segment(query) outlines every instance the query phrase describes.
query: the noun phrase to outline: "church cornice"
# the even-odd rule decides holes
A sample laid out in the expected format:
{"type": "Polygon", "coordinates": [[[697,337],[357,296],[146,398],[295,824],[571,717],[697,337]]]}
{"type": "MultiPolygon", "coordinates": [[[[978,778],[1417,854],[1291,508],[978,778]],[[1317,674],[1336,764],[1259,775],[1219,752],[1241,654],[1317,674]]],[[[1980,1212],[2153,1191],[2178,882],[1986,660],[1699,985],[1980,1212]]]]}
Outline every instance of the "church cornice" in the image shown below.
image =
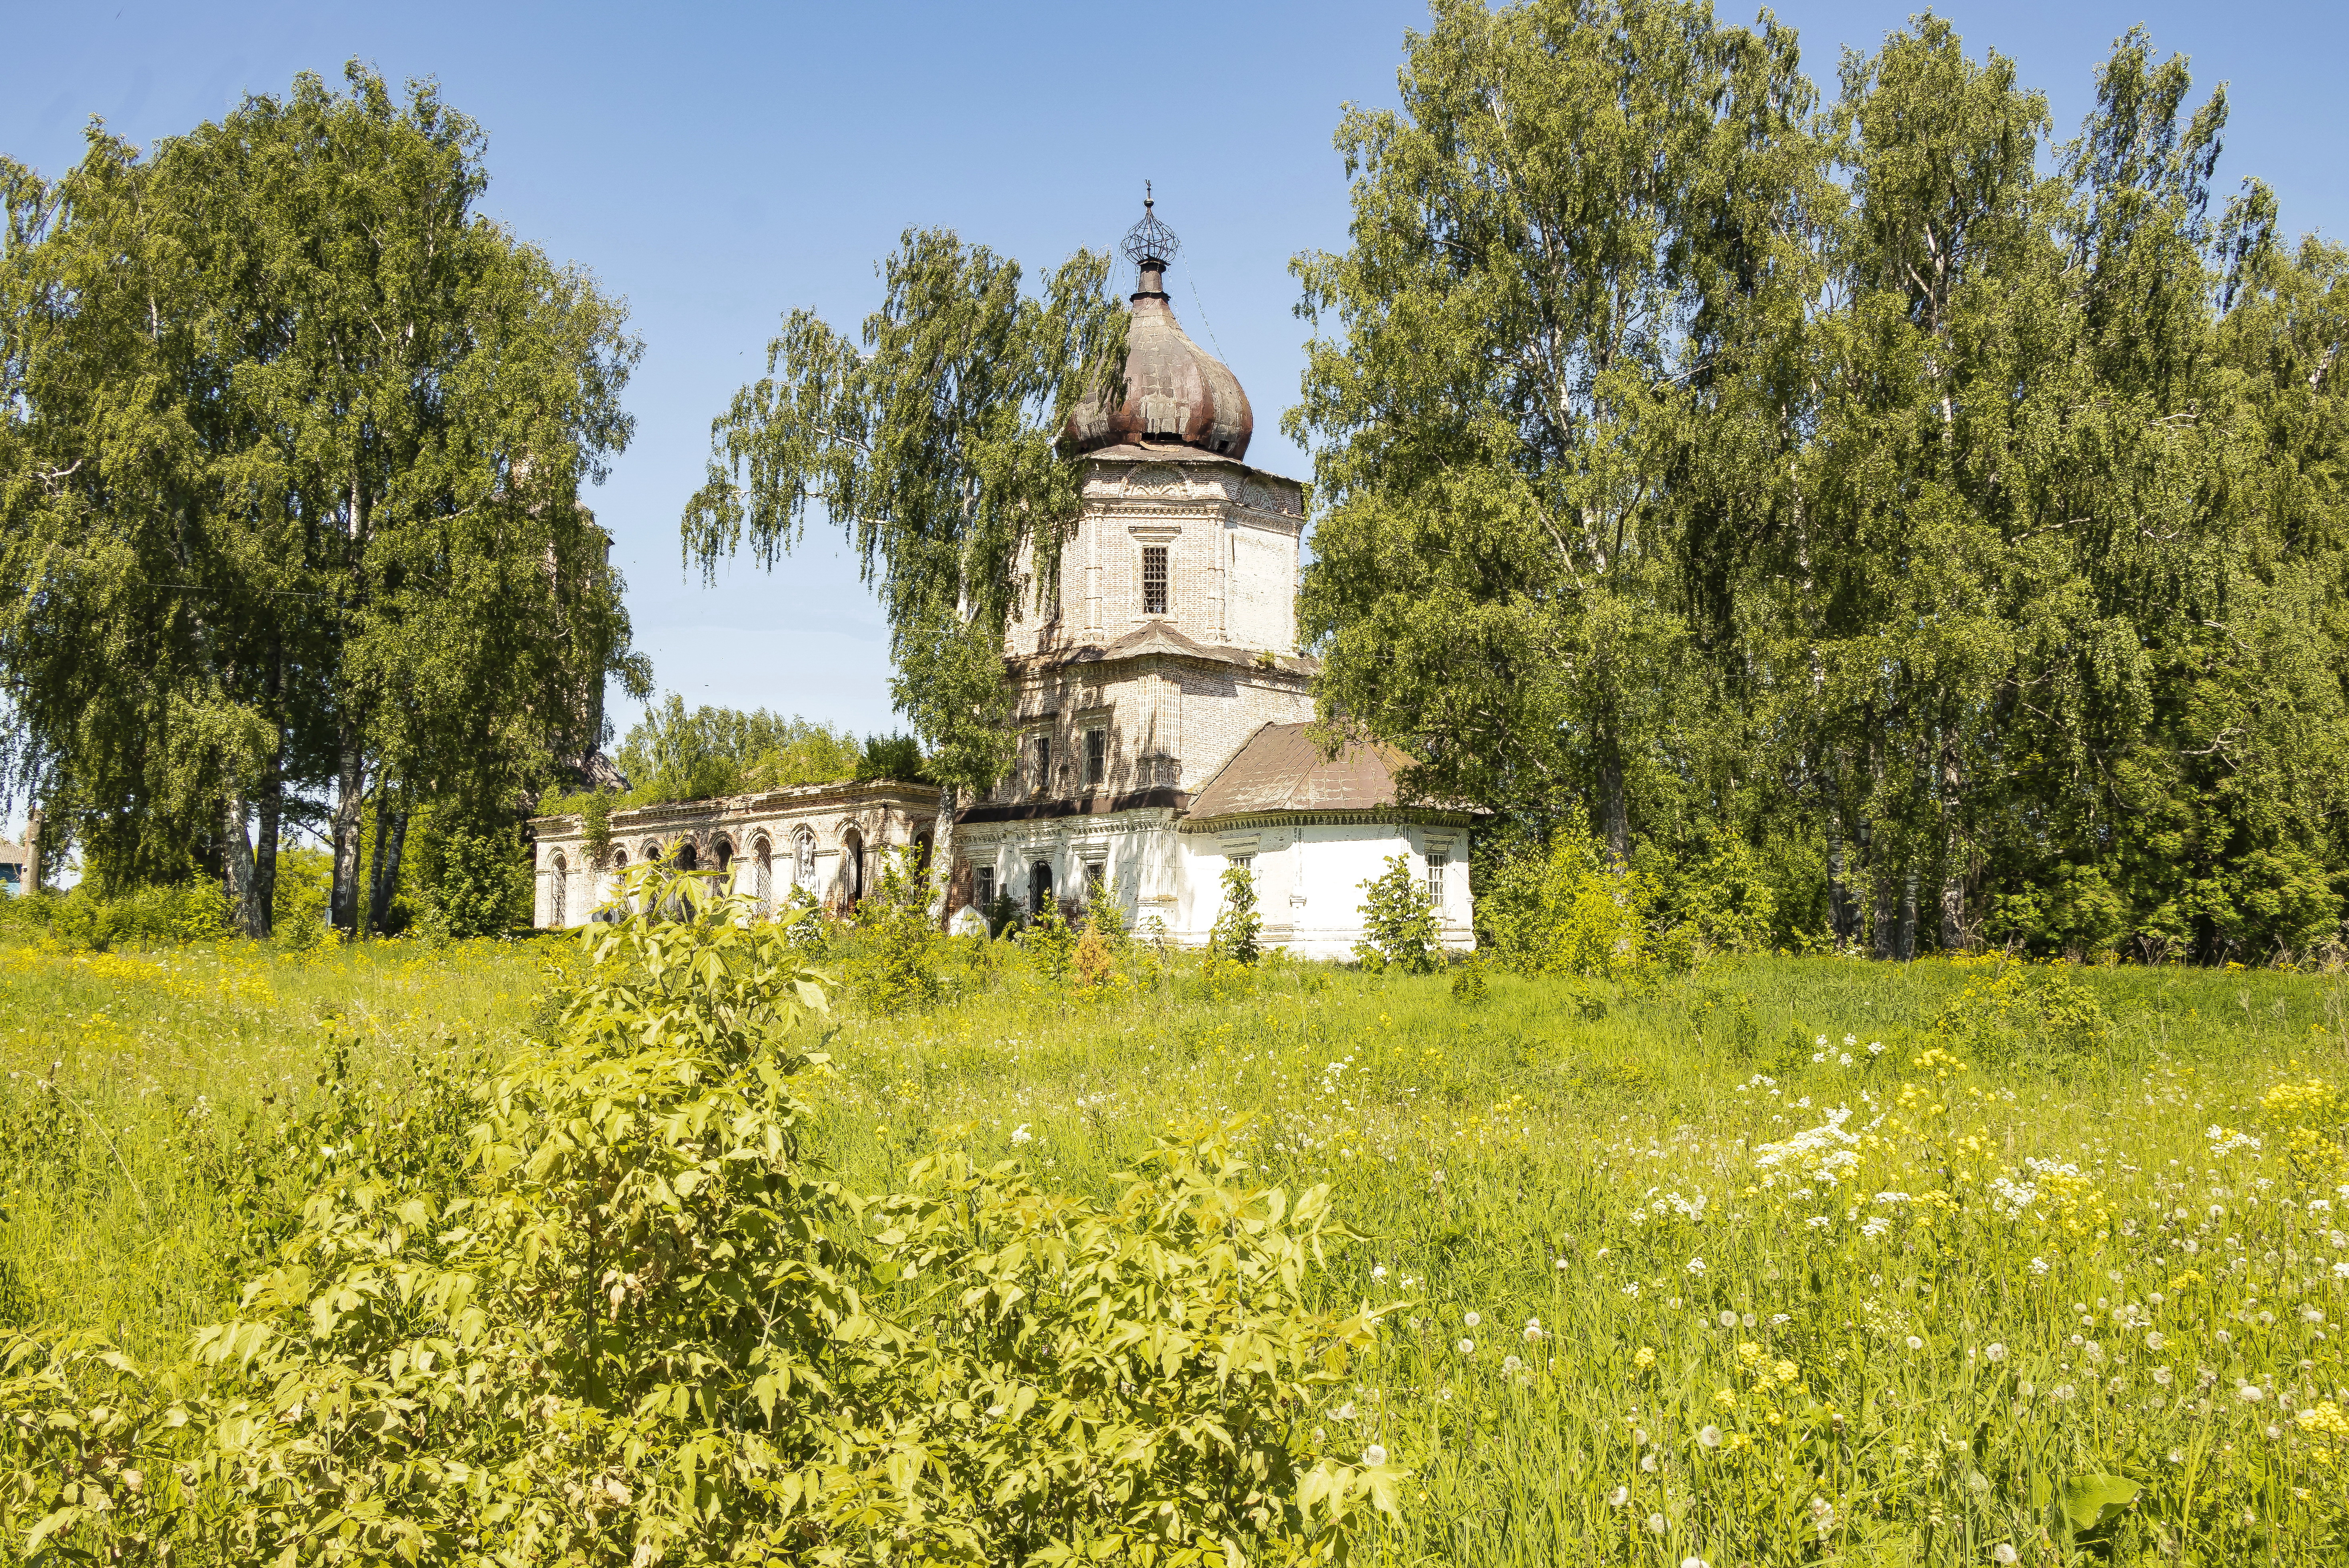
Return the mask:
{"type": "MultiPolygon", "coordinates": [[[[712,824],[781,814],[856,808],[877,803],[935,814],[940,792],[936,786],[908,781],[879,780],[810,785],[693,801],[658,803],[611,812],[609,819],[615,838],[668,828],[712,824]]],[[[537,838],[581,836],[585,827],[575,813],[531,818],[537,838]]]]}
{"type": "Polygon", "coordinates": [[[1388,806],[1357,810],[1276,810],[1231,813],[1211,818],[1182,818],[1176,830],[1187,834],[1230,831],[1252,828],[1299,825],[1408,825],[1467,829],[1475,826],[1476,819],[1474,813],[1426,808],[1388,806]]]}

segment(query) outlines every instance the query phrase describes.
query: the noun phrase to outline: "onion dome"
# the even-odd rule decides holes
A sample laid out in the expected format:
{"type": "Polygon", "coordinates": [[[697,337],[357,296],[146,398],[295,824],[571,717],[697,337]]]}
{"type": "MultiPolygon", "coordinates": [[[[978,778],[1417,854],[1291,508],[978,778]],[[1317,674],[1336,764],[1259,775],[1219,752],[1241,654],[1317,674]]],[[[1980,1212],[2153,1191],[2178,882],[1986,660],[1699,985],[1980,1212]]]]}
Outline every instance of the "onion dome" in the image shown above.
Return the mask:
{"type": "Polygon", "coordinates": [[[1140,288],[1132,295],[1122,399],[1102,395],[1081,405],[1069,418],[1064,435],[1075,450],[1085,453],[1123,444],[1185,445],[1237,459],[1244,457],[1254,429],[1248,400],[1233,373],[1188,337],[1176,321],[1163,286],[1164,271],[1180,248],[1176,235],[1154,217],[1154,202],[1146,194],[1144,217],[1125,237],[1121,249],[1138,268],[1140,288]]]}

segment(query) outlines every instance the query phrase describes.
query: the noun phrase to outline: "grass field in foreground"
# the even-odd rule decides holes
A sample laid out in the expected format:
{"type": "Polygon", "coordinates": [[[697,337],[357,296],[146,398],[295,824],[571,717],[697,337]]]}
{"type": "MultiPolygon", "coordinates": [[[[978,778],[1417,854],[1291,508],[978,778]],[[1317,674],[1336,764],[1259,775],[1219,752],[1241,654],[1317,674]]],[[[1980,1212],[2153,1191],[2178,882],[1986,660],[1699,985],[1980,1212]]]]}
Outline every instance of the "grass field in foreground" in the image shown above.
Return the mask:
{"type": "MultiPolygon", "coordinates": [[[[1082,994],[996,950],[992,965],[947,955],[947,1001],[913,1019],[841,1016],[819,1099],[821,1151],[853,1190],[888,1191],[919,1152],[953,1140],[1097,1191],[1159,1130],[1237,1116],[1268,1184],[1331,1183],[1358,1242],[1313,1286],[1329,1303],[1403,1302],[1379,1364],[1318,1416],[1311,1440],[1340,1455],[1378,1447],[1415,1471],[1394,1561],[1492,1563],[1746,1562],[2048,1563],[2076,1527],[2116,1560],[2333,1562],[2348,1555],[2349,1377],[2337,1336],[2349,1299],[2340,1150],[2349,1031],[2337,977],[2209,971],[2015,969],[1994,963],[1743,959],[1639,987],[1494,976],[1482,1002],[1455,1000],[1450,983],[1284,964],[1211,982],[1186,958],[1131,954],[1111,987],[1082,994]]],[[[222,1315],[305,1187],[315,1133],[414,1113],[526,1029],[568,950],[540,942],[430,950],[394,943],[296,962],[244,947],[81,956],[0,948],[5,1030],[0,1304],[12,1322],[88,1325],[168,1356],[193,1325],[222,1315]]]]}

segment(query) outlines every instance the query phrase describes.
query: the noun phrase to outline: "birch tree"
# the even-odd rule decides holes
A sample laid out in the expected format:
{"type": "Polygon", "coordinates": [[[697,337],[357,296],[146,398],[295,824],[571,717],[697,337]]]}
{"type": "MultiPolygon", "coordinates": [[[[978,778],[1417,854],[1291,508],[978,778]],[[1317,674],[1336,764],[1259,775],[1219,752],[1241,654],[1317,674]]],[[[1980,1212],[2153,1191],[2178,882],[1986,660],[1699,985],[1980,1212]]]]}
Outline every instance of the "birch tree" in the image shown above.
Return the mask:
{"type": "Polygon", "coordinates": [[[932,862],[934,913],[944,912],[958,797],[989,788],[1009,764],[1014,738],[1001,653],[1003,631],[1026,573],[1040,604],[1055,593],[1060,547],[1081,504],[1081,463],[1060,447],[1061,427],[1079,400],[1123,361],[1124,312],[1106,291],[1108,258],[1083,250],[1048,274],[1039,294],[1023,293],[1020,264],[942,230],[908,231],[879,269],[885,298],[853,341],[805,309],[792,311],[767,351],[765,370],[714,422],[707,480],[688,503],[681,524],[686,556],[708,573],[741,548],[768,569],[801,541],[811,509],[844,535],[878,594],[892,634],[895,703],[913,721],[941,790],[932,862]]]}

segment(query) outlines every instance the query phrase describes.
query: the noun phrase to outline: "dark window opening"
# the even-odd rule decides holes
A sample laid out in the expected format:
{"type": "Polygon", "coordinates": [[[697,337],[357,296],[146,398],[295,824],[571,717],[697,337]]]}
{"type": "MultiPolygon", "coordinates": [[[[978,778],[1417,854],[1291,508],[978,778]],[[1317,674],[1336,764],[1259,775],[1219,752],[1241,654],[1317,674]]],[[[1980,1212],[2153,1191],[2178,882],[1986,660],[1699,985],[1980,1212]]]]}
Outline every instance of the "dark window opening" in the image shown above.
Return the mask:
{"type": "Polygon", "coordinates": [[[1098,787],[1105,781],[1106,770],[1106,730],[1097,727],[1085,732],[1085,757],[1086,786],[1098,787]]]}
{"type": "Polygon", "coordinates": [[[722,874],[729,870],[734,858],[732,846],[728,840],[721,838],[716,841],[714,848],[717,871],[722,874]]]}
{"type": "Polygon", "coordinates": [[[1168,552],[1165,546],[1145,546],[1143,550],[1142,578],[1143,614],[1147,615],[1165,615],[1168,604],[1168,552]]]}
{"type": "Polygon", "coordinates": [[[1032,864],[1030,882],[1030,913],[1040,915],[1050,903],[1052,894],[1052,873],[1049,863],[1039,861],[1032,864]]]}
{"type": "Polygon", "coordinates": [[[1083,869],[1086,901],[1090,903],[1102,892],[1106,882],[1106,867],[1103,861],[1088,861],[1083,869]]]}
{"type": "Polygon", "coordinates": [[[678,870],[688,872],[696,870],[698,866],[698,848],[692,841],[688,841],[678,846],[674,858],[674,864],[678,870]]]}
{"type": "Polygon", "coordinates": [[[1039,735],[1034,738],[1031,744],[1034,772],[1034,789],[1040,792],[1048,791],[1050,785],[1050,741],[1049,736],[1039,735]]]}
{"type": "Polygon", "coordinates": [[[976,905],[983,912],[991,908],[995,900],[995,872],[993,868],[984,867],[976,869],[974,887],[976,905]]]}

